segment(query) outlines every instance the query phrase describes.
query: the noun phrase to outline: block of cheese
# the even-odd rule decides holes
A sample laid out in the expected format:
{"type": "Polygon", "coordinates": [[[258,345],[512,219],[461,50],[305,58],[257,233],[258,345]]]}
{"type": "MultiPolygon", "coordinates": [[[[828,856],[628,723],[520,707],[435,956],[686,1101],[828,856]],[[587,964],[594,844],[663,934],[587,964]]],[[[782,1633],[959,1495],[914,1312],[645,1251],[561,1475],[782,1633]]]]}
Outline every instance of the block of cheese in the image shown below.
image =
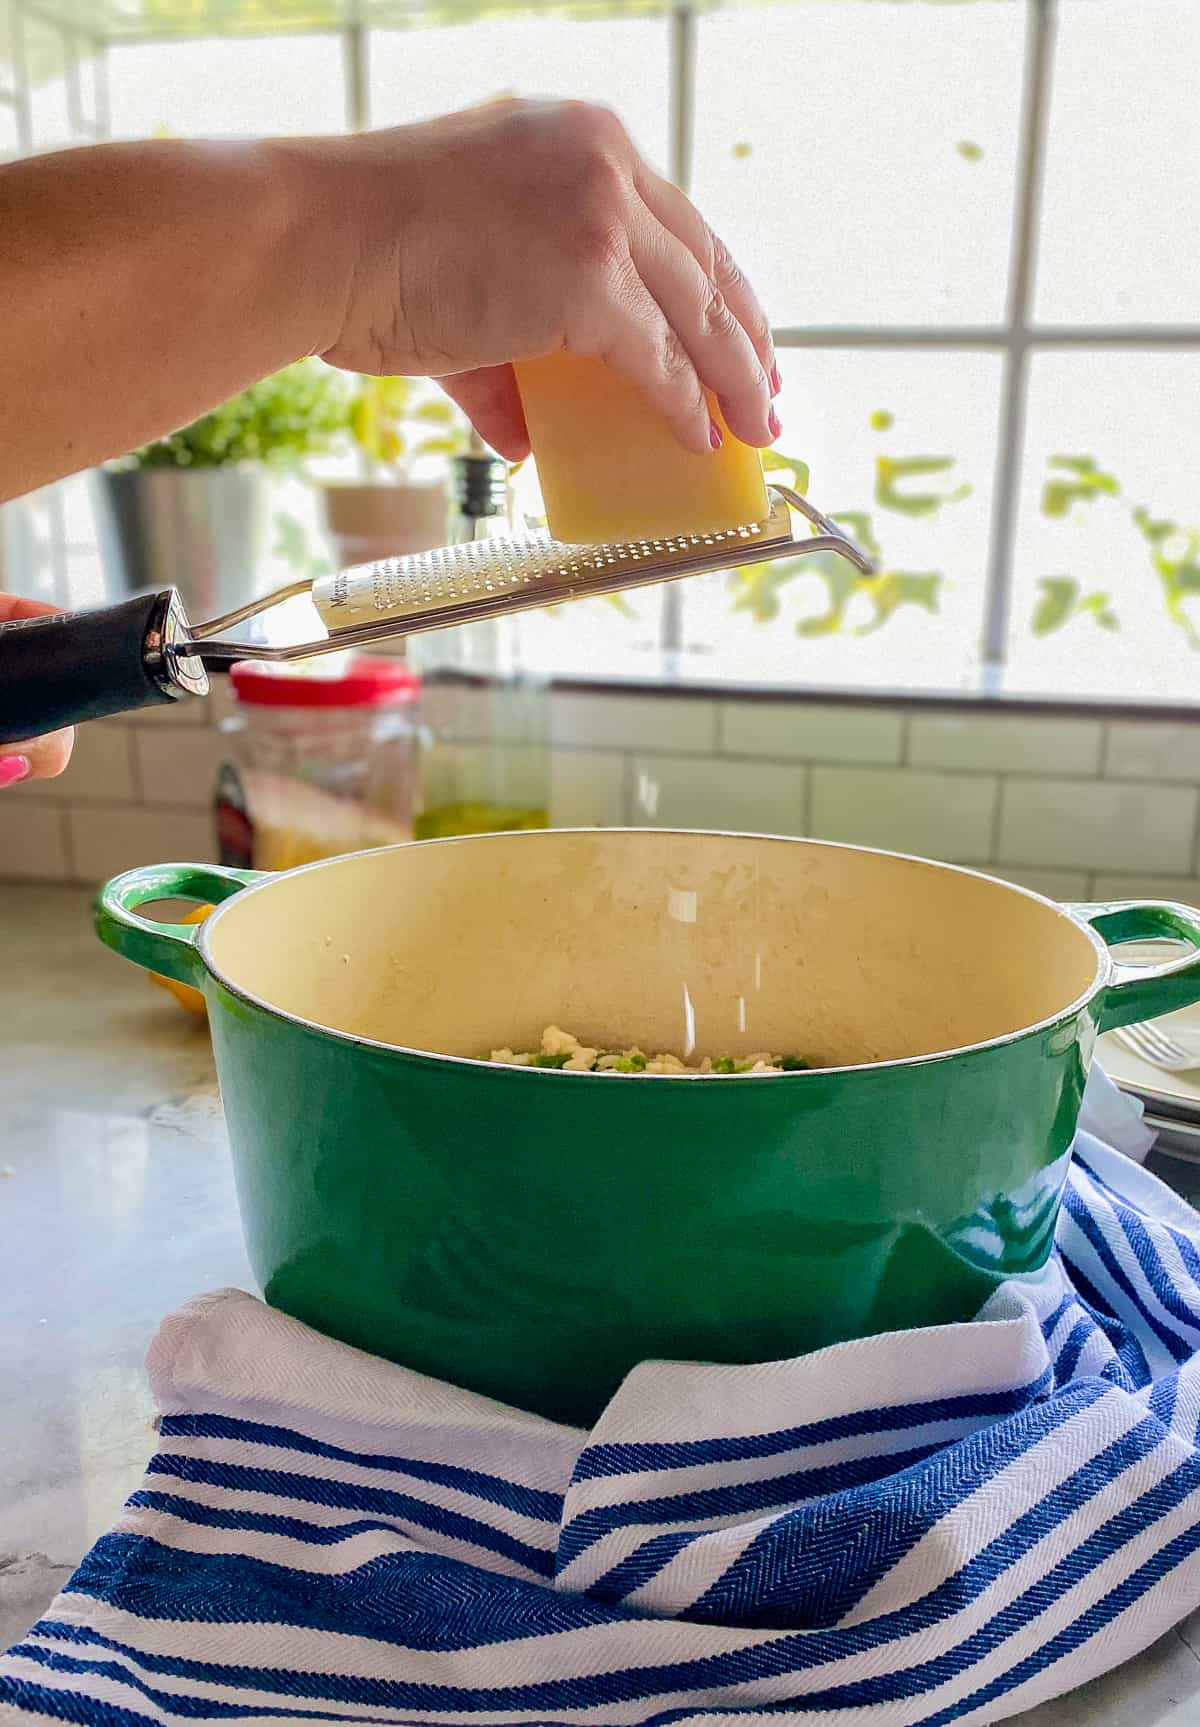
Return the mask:
{"type": "Polygon", "coordinates": [[[551,534],[559,542],[586,544],[660,538],[689,532],[712,533],[761,521],[770,513],[759,452],[735,439],[725,426],[715,401],[711,403],[713,416],[724,432],[723,448],[705,455],[691,453],[678,443],[671,428],[638,389],[600,361],[563,352],[517,365],[516,372],[551,534]]]}

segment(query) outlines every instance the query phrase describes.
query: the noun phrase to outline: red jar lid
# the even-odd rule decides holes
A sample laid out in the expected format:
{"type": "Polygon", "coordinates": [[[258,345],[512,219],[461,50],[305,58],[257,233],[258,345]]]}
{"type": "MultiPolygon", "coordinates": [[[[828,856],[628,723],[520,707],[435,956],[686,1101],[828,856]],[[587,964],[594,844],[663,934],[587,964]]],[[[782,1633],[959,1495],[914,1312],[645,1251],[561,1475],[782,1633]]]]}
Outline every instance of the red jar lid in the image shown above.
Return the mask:
{"type": "Polygon", "coordinates": [[[231,669],[230,680],[238,702],[248,705],[307,709],[316,708],[358,708],[413,701],[420,691],[420,677],[401,662],[363,657],[331,677],[316,671],[299,673],[286,666],[250,661],[236,663],[231,669]]]}

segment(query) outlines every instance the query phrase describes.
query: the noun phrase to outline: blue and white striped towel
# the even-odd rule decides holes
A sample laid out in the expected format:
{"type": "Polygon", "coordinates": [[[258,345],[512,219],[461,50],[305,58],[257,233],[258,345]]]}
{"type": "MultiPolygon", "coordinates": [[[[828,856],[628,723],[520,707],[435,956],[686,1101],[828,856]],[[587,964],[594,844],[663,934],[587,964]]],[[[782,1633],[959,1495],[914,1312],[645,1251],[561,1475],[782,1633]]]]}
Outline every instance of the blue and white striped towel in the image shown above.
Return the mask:
{"type": "MultiPolygon", "coordinates": [[[[1123,1661],[1200,1603],[1200,1217],[1120,1151],[1081,1130],[1053,1261],[1037,1279],[1006,1284],[972,1324],[878,1337],[792,1360],[745,1367],[648,1363],[632,1372],[591,1433],[555,1426],[333,1344],[237,1291],[200,1298],[164,1324],[148,1363],[162,1414],[160,1447],[115,1529],[98,1543],[44,1620],[0,1664],[0,1719],[121,1727],[189,1721],[534,1724],[717,1723],[746,1712],[813,1727],[921,1727],[1002,1719],[1123,1661]]],[[[1148,1138],[1099,1076],[1089,1094],[1087,1121],[1140,1156],[1148,1138]]]]}

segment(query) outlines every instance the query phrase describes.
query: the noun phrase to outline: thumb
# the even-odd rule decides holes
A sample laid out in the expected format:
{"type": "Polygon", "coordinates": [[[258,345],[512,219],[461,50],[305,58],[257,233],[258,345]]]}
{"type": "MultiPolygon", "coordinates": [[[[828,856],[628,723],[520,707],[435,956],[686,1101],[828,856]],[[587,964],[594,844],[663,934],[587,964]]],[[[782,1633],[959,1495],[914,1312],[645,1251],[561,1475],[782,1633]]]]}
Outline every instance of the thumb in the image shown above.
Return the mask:
{"type": "Polygon", "coordinates": [[[513,368],[508,364],[481,368],[439,379],[440,386],[463,410],[484,441],[509,461],[521,461],[530,454],[529,436],[513,368]]]}

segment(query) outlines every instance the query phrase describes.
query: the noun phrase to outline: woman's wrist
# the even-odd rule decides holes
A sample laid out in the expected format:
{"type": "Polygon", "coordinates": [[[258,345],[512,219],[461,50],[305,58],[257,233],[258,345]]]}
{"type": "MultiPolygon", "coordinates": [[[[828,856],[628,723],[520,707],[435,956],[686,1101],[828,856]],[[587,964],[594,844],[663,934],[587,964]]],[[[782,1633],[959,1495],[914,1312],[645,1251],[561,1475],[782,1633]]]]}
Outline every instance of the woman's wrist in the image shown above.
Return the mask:
{"type": "Polygon", "coordinates": [[[341,138],[324,139],[270,139],[251,145],[257,176],[257,243],[263,249],[263,272],[270,300],[265,313],[296,329],[295,356],[323,353],[336,342],[344,317],[357,253],[360,202],[341,138]]]}

